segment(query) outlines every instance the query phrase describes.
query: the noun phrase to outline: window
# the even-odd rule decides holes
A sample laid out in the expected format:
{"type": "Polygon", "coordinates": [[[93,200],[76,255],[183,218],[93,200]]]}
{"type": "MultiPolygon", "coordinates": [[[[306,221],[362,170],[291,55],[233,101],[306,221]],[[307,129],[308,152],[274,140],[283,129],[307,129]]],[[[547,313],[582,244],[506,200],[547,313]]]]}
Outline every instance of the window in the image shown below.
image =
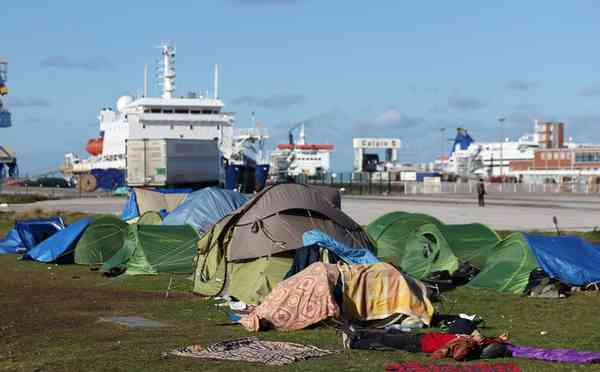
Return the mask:
{"type": "Polygon", "coordinates": [[[190,113],[193,114],[199,114],[202,112],[199,110],[191,110],[190,113]]]}
{"type": "Polygon", "coordinates": [[[210,114],[213,112],[211,111],[213,110],[206,109],[202,110],[202,113],[205,114],[210,114]]]}
{"type": "Polygon", "coordinates": [[[160,108],[151,108],[151,113],[161,113],[161,112],[160,108]]]}
{"type": "Polygon", "coordinates": [[[180,114],[188,114],[189,112],[189,110],[185,109],[179,109],[175,110],[175,113],[180,114]]]}
{"type": "Polygon", "coordinates": [[[173,113],[173,109],[163,109],[163,113],[166,114],[171,114],[173,113]]]}
{"type": "Polygon", "coordinates": [[[145,108],[144,109],[144,113],[150,113],[151,111],[151,109],[147,107],[145,108]]]}

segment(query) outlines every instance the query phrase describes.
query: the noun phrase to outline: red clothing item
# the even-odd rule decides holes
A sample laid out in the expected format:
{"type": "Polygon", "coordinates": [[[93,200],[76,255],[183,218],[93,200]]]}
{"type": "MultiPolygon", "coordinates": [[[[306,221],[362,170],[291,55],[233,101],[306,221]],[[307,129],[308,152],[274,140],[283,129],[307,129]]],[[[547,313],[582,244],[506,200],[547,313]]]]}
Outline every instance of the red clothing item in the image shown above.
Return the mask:
{"type": "Polygon", "coordinates": [[[426,333],[421,337],[421,351],[425,353],[432,353],[441,348],[451,341],[452,341],[459,337],[459,336],[455,334],[432,332],[426,333]]]}

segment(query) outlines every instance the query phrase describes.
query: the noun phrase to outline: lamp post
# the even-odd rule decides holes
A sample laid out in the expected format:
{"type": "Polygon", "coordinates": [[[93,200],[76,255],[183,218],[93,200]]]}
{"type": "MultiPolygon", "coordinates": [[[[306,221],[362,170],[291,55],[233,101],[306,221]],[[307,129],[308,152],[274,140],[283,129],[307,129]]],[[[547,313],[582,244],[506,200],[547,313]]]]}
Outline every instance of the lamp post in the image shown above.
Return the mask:
{"type": "Polygon", "coordinates": [[[442,170],[443,166],[443,161],[445,149],[444,142],[445,144],[445,134],[446,128],[444,127],[440,129],[441,137],[441,146],[440,165],[440,170],[442,170]]]}
{"type": "Polygon", "coordinates": [[[500,137],[501,135],[500,142],[500,174],[501,178],[503,177],[504,161],[503,153],[504,133],[504,129],[503,124],[506,119],[507,118],[502,117],[498,119],[498,120],[500,127],[500,137]]]}

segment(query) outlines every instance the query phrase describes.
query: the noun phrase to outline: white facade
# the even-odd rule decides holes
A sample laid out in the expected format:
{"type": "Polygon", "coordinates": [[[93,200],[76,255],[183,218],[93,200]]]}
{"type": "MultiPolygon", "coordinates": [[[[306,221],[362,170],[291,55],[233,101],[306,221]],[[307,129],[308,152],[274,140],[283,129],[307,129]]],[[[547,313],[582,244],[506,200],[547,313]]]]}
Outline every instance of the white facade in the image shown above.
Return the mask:
{"type": "Polygon", "coordinates": [[[354,171],[359,172],[363,172],[363,162],[365,149],[384,149],[386,153],[384,162],[378,165],[379,171],[384,171],[391,170],[398,167],[397,160],[397,151],[402,145],[400,138],[353,138],[354,158],[354,171]]]}

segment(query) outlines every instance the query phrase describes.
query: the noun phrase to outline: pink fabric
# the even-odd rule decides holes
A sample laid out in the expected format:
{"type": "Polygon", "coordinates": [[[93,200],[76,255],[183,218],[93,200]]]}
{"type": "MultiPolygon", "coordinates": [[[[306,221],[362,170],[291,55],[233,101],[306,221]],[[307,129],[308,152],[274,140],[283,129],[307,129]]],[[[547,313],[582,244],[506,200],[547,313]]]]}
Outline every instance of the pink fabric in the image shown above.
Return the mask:
{"type": "Polygon", "coordinates": [[[519,367],[512,363],[478,363],[459,365],[424,364],[417,362],[407,362],[405,363],[391,363],[385,366],[385,371],[388,372],[519,372],[522,370],[519,367]]]}
{"type": "Polygon", "coordinates": [[[336,265],[326,264],[318,262],[311,265],[304,270],[278,284],[257,308],[249,314],[242,317],[240,322],[248,331],[258,331],[260,327],[260,319],[268,320],[275,329],[289,331],[302,329],[328,318],[339,314],[339,308],[333,296],[333,289],[340,275],[336,265]]]}

